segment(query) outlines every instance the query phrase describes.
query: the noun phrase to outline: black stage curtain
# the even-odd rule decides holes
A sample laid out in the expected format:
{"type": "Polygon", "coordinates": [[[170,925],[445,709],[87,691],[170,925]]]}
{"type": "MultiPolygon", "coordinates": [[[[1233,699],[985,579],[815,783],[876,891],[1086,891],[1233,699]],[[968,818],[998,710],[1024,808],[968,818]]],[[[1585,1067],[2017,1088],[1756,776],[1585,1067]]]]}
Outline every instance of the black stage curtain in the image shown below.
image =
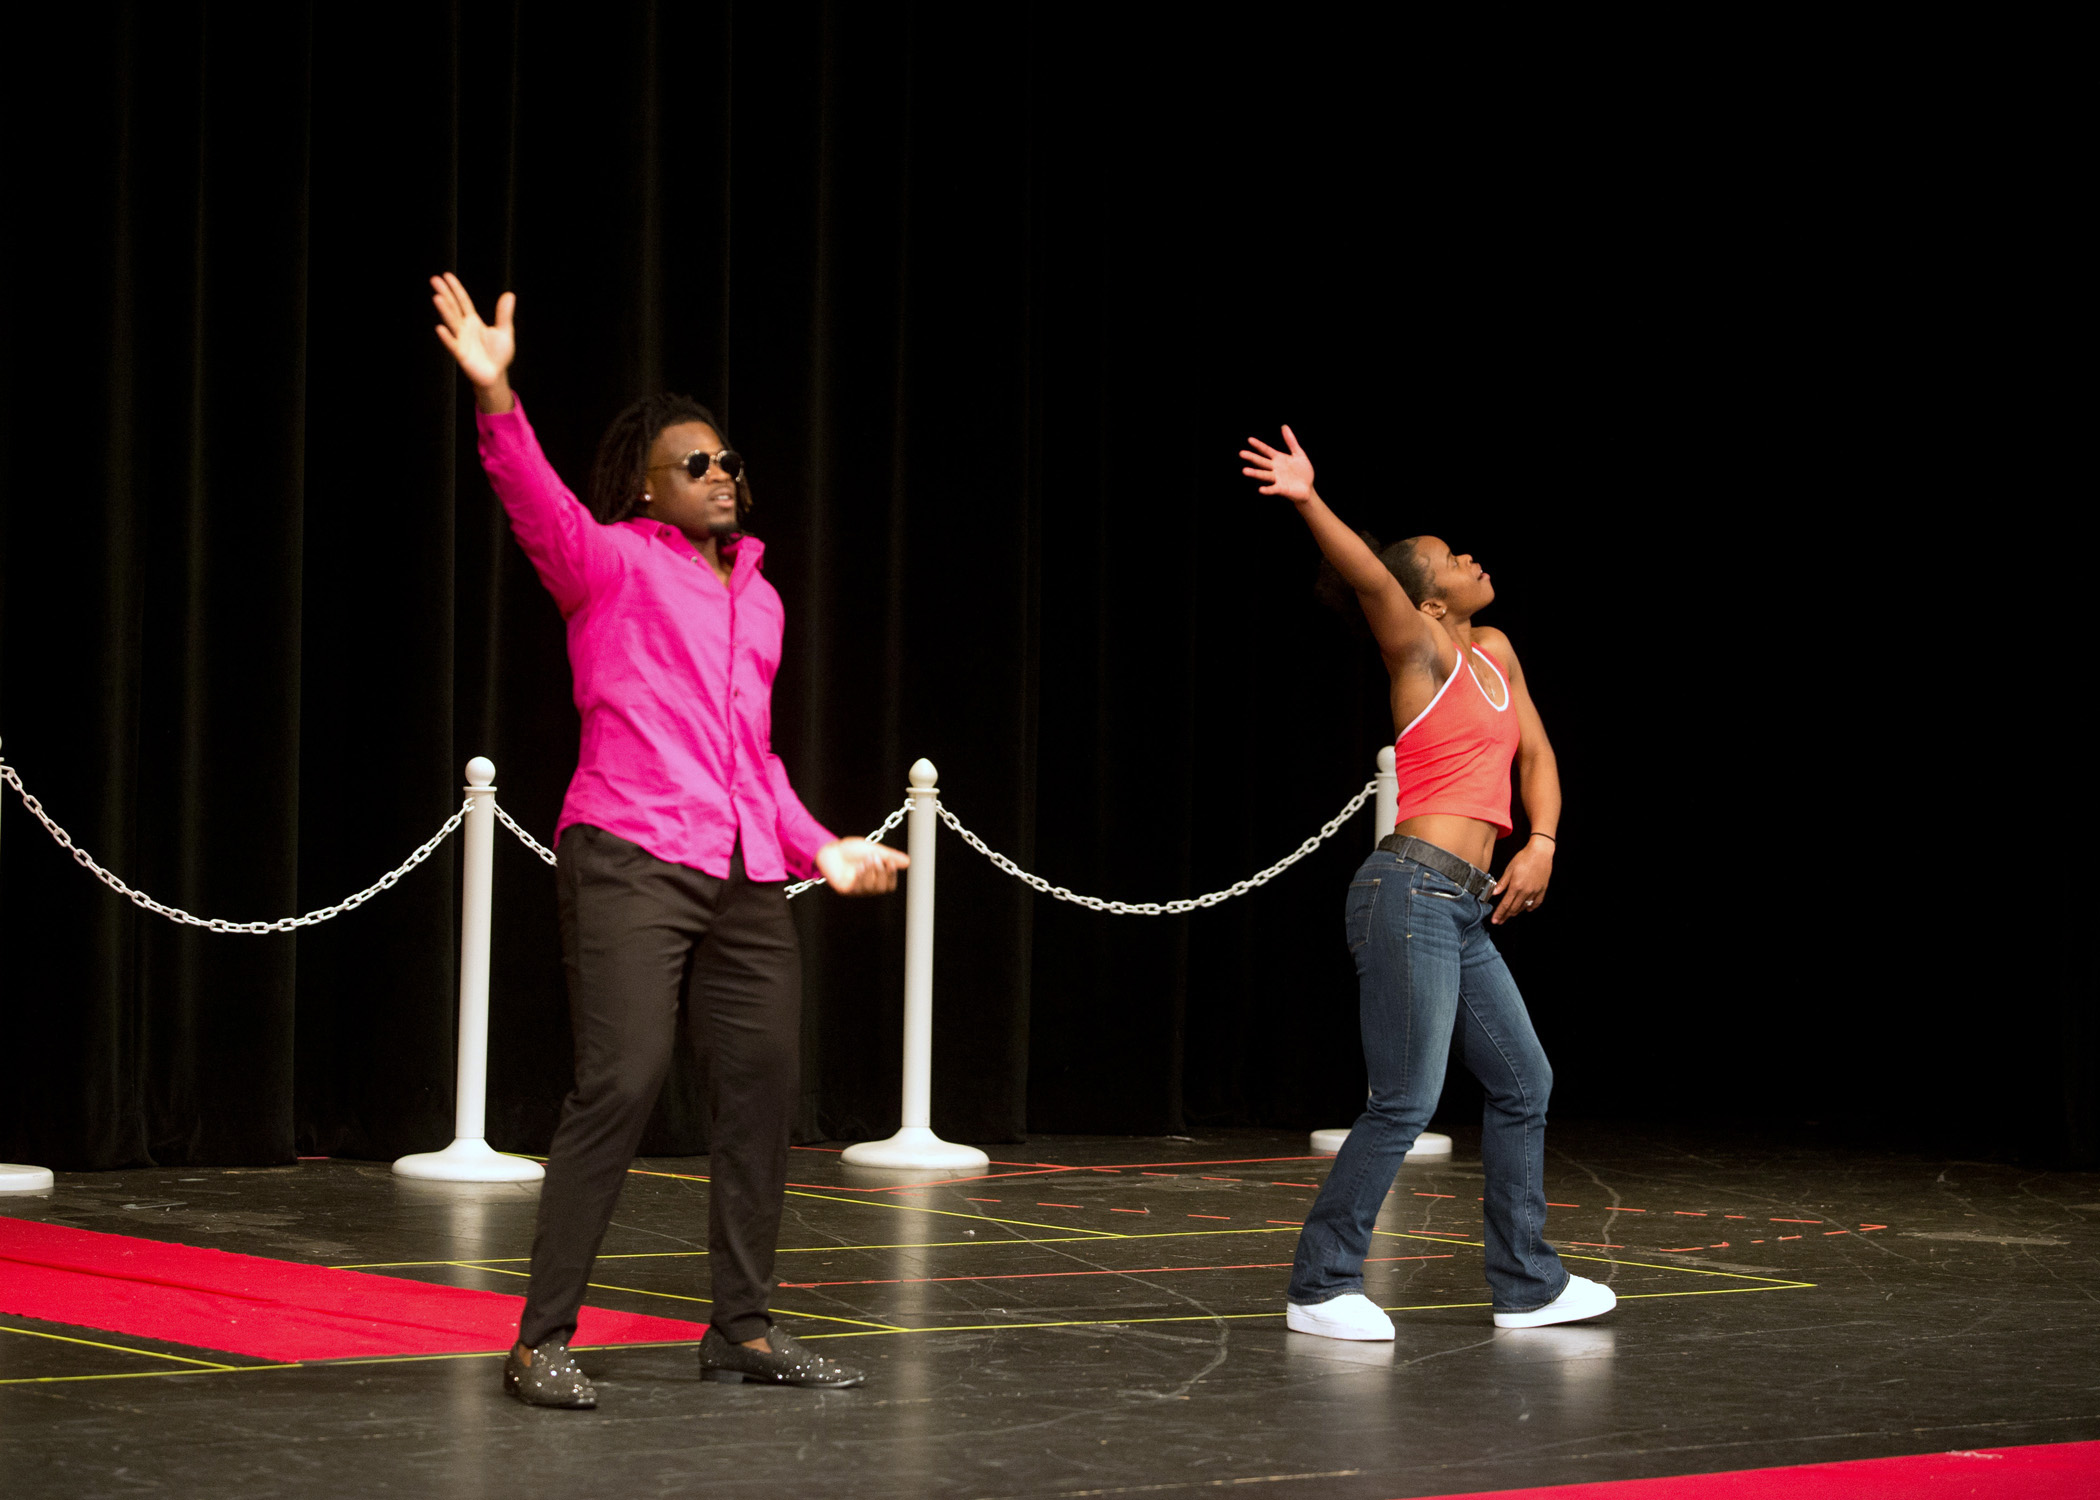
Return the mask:
{"type": "MultiPolygon", "coordinates": [[[[598,431],[633,396],[668,386],[710,402],[752,463],[769,571],[790,611],[775,742],[817,816],[860,832],[897,804],[914,758],[937,762],[948,806],[995,847],[1075,891],[1154,900],[1221,887],[1287,853],[1363,783],[1390,725],[1376,656],[1312,598],[1313,550],[1292,516],[1237,475],[1241,436],[1294,422],[1339,509],[1387,537],[1433,530],[1485,559],[1562,760],[1569,802],[1553,899],[1505,941],[1558,1069],[1561,1113],[1864,1123],[2006,1149],[2095,1149],[2090,945],[2037,937],[2025,835],[2060,775],[2025,756],[1997,763],[1985,849],[1948,840],[1978,695],[2031,729],[2062,684],[1952,598],[1997,545],[1927,520],[1918,495],[1980,497],[1943,419],[1986,391],[1968,357],[1995,335],[1975,310],[1912,311],[1954,261],[1907,238],[1946,207],[1907,176],[1922,158],[1807,84],[1753,130],[1711,104],[1712,73],[1565,75],[1558,56],[1423,38],[1393,17],[820,5],[461,5],[408,8],[85,6],[6,21],[0,711],[5,756],[86,849],[156,898],[215,917],[277,917],[335,900],[393,866],[449,814],[469,755],[493,757],[505,807],[546,837],[576,752],[561,627],[477,470],[468,392],[433,337],[424,278],[454,266],[483,304],[519,292],[519,388],[558,468],[580,488],[598,431]]],[[[77,1167],[391,1156],[450,1138],[458,869],[451,843],[370,907],[296,935],[235,938],[171,926],[96,887],[9,799],[0,869],[0,1156],[77,1167]]],[[[956,1139],[1348,1122],[1363,1090],[1340,895],[1368,839],[1368,815],[1264,891],[1180,920],[1101,916],[1035,897],[942,835],[935,1127],[956,1139]]],[[[902,902],[799,901],[808,962],[805,1138],[886,1135],[897,1111],[902,902]]],[[[499,834],[490,1135],[504,1149],[544,1148],[569,1072],[550,871],[499,834]]],[[[2038,521],[2046,486],[2015,457],[1992,471],[2022,511],[2020,546],[2068,556],[2084,522],[2038,521]]],[[[704,1100],[682,1067],[646,1149],[704,1150],[704,1100]]]]}

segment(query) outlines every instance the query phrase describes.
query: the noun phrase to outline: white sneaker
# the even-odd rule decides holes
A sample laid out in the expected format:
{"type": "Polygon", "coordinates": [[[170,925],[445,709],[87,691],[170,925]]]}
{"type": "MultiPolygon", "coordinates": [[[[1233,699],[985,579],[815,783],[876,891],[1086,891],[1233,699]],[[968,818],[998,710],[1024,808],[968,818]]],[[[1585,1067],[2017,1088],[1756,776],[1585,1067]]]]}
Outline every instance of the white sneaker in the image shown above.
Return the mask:
{"type": "Polygon", "coordinates": [[[1370,1341],[1386,1341],[1395,1339],[1395,1328],[1390,1318],[1362,1293],[1342,1295],[1318,1304],[1306,1305],[1287,1303],[1287,1323],[1290,1330],[1338,1339],[1370,1341]]]}
{"type": "Polygon", "coordinates": [[[1616,1295],[1609,1286],[1572,1274],[1562,1294],[1551,1303],[1528,1312],[1497,1312],[1492,1316],[1495,1326],[1503,1328],[1523,1328],[1578,1321],[1596,1317],[1611,1311],[1616,1305],[1616,1295]]]}

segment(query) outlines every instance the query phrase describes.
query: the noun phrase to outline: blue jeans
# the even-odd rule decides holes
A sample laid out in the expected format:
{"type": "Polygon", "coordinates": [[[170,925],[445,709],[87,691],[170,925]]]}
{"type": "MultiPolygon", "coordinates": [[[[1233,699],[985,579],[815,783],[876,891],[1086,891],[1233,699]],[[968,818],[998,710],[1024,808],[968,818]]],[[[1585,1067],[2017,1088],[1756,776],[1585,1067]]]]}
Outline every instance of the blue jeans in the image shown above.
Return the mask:
{"type": "Polygon", "coordinates": [[[1438,872],[1379,850],[1360,867],[1347,895],[1346,932],[1359,977],[1361,1030],[1370,1086],[1368,1105],[1351,1130],[1300,1233],[1288,1300],[1306,1306],[1363,1290],[1362,1269],[1376,1221],[1403,1159],[1428,1121],[1440,1096],[1454,1032],[1467,1068],[1486,1090],[1482,1136],[1486,1269],[1495,1311],[1529,1312],[1558,1298],[1569,1276],[1544,1234],[1543,1144],[1551,1071],[1516,985],[1485,927],[1490,908],[1438,872]]]}

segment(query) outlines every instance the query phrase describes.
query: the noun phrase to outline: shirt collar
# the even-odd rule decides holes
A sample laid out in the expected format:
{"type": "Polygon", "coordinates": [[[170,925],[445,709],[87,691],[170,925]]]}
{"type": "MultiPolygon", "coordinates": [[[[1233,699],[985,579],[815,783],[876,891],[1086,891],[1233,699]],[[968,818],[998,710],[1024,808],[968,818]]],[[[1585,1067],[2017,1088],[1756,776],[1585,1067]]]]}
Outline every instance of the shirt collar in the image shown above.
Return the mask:
{"type": "MultiPolygon", "coordinates": [[[[624,523],[683,552],[689,549],[689,540],[677,527],[644,516],[631,518],[624,523]]],[[[747,533],[735,545],[732,579],[744,573],[759,570],[764,553],[764,544],[760,539],[747,533]]]]}

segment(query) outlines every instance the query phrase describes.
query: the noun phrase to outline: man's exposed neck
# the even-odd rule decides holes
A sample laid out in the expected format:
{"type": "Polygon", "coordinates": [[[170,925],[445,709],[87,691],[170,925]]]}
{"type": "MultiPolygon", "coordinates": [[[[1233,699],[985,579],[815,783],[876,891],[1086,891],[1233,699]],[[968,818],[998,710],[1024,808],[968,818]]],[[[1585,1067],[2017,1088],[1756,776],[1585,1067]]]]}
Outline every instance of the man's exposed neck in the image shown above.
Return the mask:
{"type": "Polygon", "coordinates": [[[683,533],[697,556],[727,585],[733,574],[733,558],[725,557],[723,547],[734,542],[735,536],[720,536],[710,530],[697,534],[685,529],[683,533]]]}

